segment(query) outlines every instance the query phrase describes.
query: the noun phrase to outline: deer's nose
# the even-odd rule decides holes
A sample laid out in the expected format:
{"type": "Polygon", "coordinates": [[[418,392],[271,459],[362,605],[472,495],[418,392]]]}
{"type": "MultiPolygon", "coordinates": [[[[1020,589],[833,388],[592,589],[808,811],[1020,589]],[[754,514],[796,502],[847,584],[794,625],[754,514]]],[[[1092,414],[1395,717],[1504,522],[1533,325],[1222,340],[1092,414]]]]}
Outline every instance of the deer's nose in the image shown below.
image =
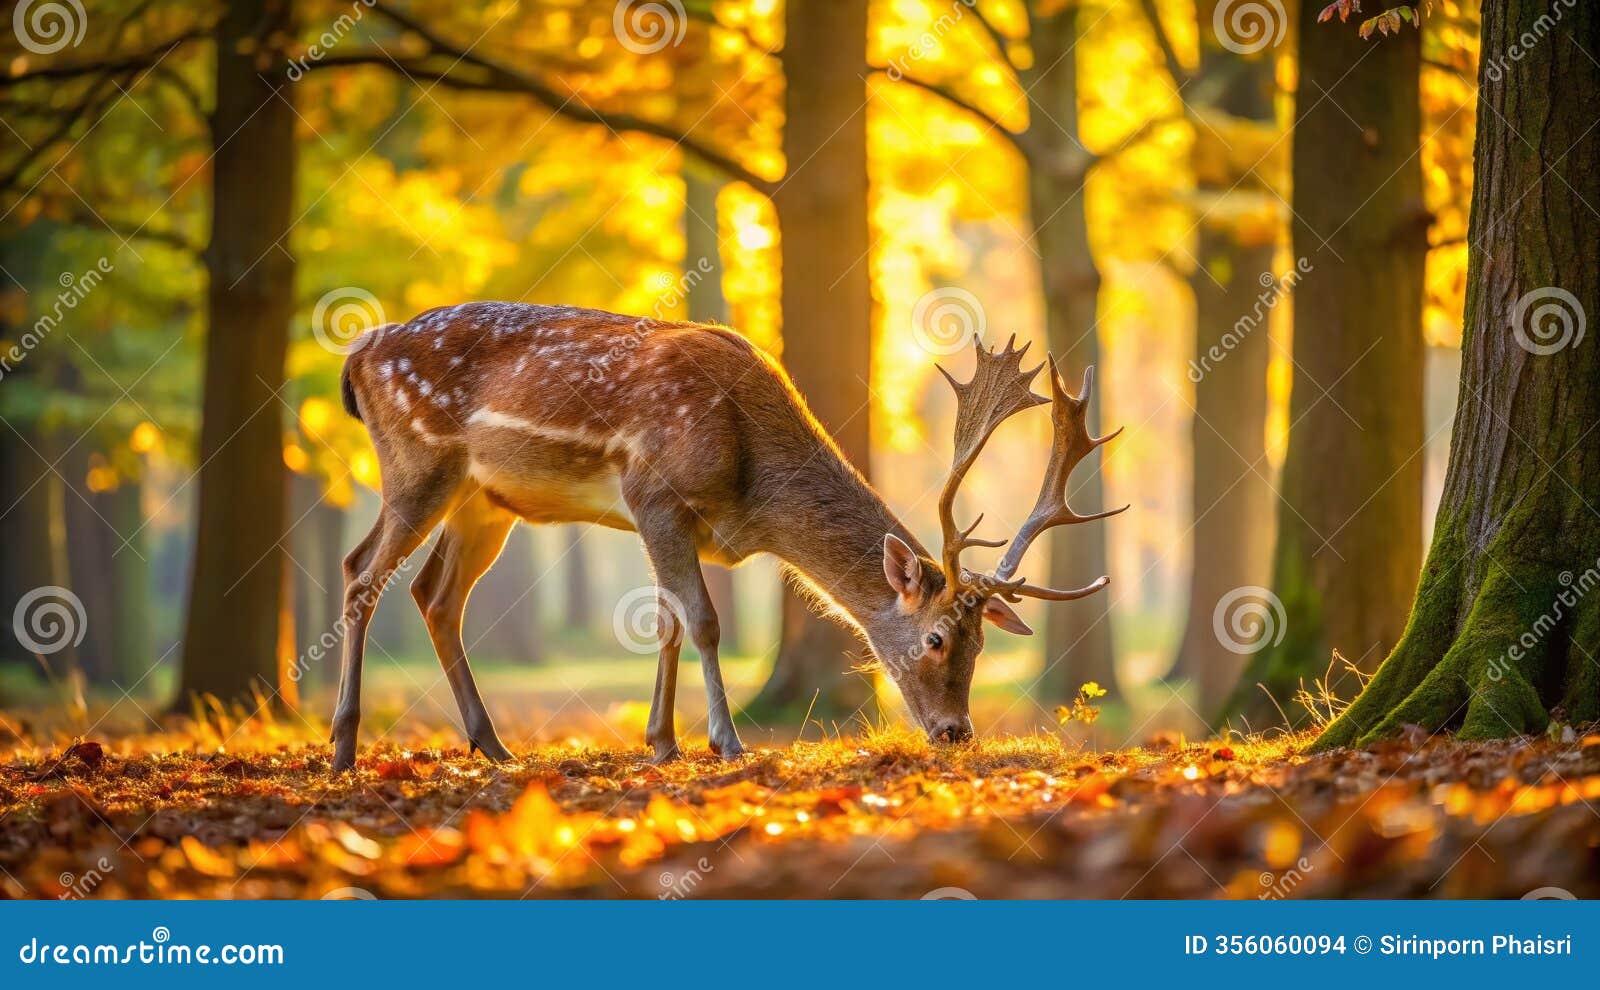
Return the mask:
{"type": "Polygon", "coordinates": [[[951,744],[969,741],[974,735],[969,720],[965,718],[959,719],[947,719],[939,721],[930,729],[929,734],[930,741],[937,743],[951,744]]]}

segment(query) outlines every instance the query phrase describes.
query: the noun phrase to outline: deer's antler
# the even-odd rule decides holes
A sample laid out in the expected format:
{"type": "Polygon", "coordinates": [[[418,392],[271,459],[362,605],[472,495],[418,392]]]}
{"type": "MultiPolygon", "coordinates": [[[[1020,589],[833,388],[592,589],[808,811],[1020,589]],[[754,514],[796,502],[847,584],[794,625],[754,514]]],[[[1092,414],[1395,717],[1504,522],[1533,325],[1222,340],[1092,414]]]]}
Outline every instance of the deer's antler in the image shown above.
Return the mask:
{"type": "Polygon", "coordinates": [[[1049,401],[1031,391],[1030,384],[1042,365],[1026,371],[1020,366],[1029,345],[1016,349],[1014,334],[1001,352],[995,353],[983,347],[975,335],[976,368],[973,379],[961,384],[940,365],[939,369],[956,393],[957,403],[952,466],[940,496],[938,507],[943,539],[942,562],[947,579],[955,587],[972,583],[960,564],[960,553],[969,546],[1002,547],[1006,542],[979,539],[972,536],[982,516],[963,530],[954,520],[955,496],[965,476],[990,436],[1000,423],[1018,412],[1049,401]]]}
{"type": "Polygon", "coordinates": [[[1075,397],[1066,392],[1053,357],[1048,359],[1051,396],[1053,435],[1051,455],[1034,509],[1012,541],[993,578],[993,591],[1011,601],[1024,597],[1055,601],[1074,600],[1096,592],[1109,583],[1109,577],[1103,576],[1084,588],[1064,590],[1033,586],[1013,577],[1023,557],[1036,537],[1046,530],[1057,526],[1094,521],[1124,512],[1130,505],[1085,515],[1077,514],[1066,502],[1066,485],[1073,470],[1093,449],[1110,441],[1122,432],[1121,428],[1103,437],[1091,437],[1086,427],[1093,382],[1093,366],[1086,367],[1080,394],[1075,397]]]}

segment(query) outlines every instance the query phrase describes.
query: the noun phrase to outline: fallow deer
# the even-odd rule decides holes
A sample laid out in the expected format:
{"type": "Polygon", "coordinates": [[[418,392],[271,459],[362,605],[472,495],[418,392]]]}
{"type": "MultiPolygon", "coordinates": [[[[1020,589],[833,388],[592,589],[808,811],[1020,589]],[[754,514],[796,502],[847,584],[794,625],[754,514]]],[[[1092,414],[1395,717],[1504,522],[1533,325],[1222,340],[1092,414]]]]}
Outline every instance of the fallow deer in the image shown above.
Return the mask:
{"type": "Polygon", "coordinates": [[[658,761],[677,757],[674,700],[680,646],[686,634],[700,651],[708,697],[710,749],[728,759],[742,754],[718,664],[718,621],[700,571],[701,559],[731,565],[759,552],[775,555],[809,584],[834,616],[856,630],[899,687],[915,721],[933,742],[963,741],[973,735],[967,701],[986,620],[1018,635],[1032,632],[1010,605],[1025,597],[1063,602],[1099,591],[1107,577],[1074,591],[1037,587],[1014,575],[1030,543],[1049,527],[1103,518],[1123,509],[1080,516],[1067,507],[1064,490],[1074,465],[1111,437],[1092,438],[1085,427],[1091,372],[1076,398],[1065,391],[1052,358],[1049,400],[1034,393],[1014,338],[997,354],[974,342],[976,375],[964,384],[943,371],[958,395],[954,461],[938,503],[944,547],[937,563],[843,456],[777,362],[735,332],[724,327],[637,319],[585,309],[502,303],[474,303],[428,311],[404,325],[390,324],[366,334],[345,363],[341,384],[345,409],[367,425],[382,469],[382,508],[374,527],[345,560],[345,636],[339,694],[332,726],[336,770],[352,767],[356,750],[362,660],[368,623],[387,578],[437,527],[443,530],[412,587],[473,747],[495,761],[508,759],[472,678],[461,637],[462,609],[473,585],[495,561],[515,521],[592,523],[639,533],[660,590],[658,670],[646,736],[658,761]],[[955,494],[999,422],[1045,401],[1051,403],[1055,438],[1036,506],[993,574],[976,574],[961,566],[964,549],[1006,543],[979,539],[955,522],[955,494]]]}

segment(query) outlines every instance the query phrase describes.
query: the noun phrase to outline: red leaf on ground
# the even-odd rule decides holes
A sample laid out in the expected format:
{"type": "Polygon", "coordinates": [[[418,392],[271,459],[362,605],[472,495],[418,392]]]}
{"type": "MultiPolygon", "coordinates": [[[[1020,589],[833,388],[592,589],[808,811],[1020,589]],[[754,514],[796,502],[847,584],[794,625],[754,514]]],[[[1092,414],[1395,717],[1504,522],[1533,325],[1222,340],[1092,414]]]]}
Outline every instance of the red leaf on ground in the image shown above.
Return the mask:
{"type": "Polygon", "coordinates": [[[416,771],[408,761],[399,759],[377,761],[373,769],[381,779],[402,781],[418,779],[416,771]]]}
{"type": "Polygon", "coordinates": [[[91,741],[84,741],[76,744],[68,749],[64,757],[75,757],[91,770],[98,769],[105,757],[104,750],[100,743],[91,741]]]}

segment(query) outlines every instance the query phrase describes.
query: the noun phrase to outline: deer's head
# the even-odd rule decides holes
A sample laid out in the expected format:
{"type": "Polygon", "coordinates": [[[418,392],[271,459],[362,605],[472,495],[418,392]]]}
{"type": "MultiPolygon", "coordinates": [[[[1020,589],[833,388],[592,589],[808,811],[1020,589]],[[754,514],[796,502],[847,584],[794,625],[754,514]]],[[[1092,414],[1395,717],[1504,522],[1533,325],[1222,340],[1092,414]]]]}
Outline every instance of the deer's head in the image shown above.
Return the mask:
{"type": "Polygon", "coordinates": [[[962,384],[940,367],[957,396],[953,462],[938,503],[943,540],[940,562],[923,557],[892,533],[884,538],[884,576],[895,593],[894,606],[865,629],[874,652],[901,690],[912,716],[934,742],[960,742],[972,737],[969,696],[986,621],[1015,634],[1030,635],[1032,631],[1011,606],[1024,598],[1063,602],[1084,597],[1108,585],[1105,575],[1084,588],[1061,590],[1032,585],[1015,573],[1025,553],[1038,534],[1057,526],[1091,521],[1120,513],[1129,506],[1079,516],[1066,505],[1066,485],[1076,464],[1122,431],[1098,438],[1090,437],[1086,424],[1092,388],[1092,367],[1086,370],[1078,396],[1067,394],[1053,359],[1026,371],[1020,366],[1028,346],[1016,350],[1014,336],[1000,353],[990,352],[975,340],[976,370],[973,379],[962,384]],[[1054,440],[1036,504],[993,573],[978,573],[962,567],[961,552],[972,547],[1003,547],[1007,542],[973,537],[982,515],[964,529],[955,523],[955,497],[965,476],[998,424],[1016,413],[1049,402],[1054,440]],[[1051,398],[1032,393],[1030,383],[1047,364],[1051,398]]]}

